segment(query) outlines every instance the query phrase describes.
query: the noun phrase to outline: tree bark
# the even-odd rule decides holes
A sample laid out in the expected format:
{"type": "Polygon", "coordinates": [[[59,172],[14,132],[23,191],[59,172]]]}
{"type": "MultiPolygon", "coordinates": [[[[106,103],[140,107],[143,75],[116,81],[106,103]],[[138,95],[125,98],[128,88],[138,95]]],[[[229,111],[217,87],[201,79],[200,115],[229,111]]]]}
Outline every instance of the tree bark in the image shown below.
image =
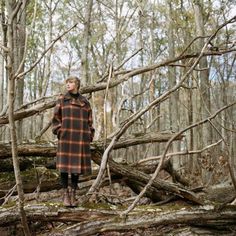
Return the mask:
{"type": "MultiPolygon", "coordinates": [[[[24,5],[22,9],[21,7],[21,15],[18,23],[16,18],[14,21],[14,45],[15,51],[14,60],[14,72],[19,71],[21,74],[24,70],[24,60],[25,60],[24,56],[26,48],[25,42],[26,40],[26,10],[24,5]]],[[[24,80],[22,79],[16,81],[15,108],[13,109],[18,109],[23,104],[24,90],[24,80]]],[[[16,123],[17,133],[17,137],[18,143],[21,143],[23,139],[23,121],[19,119],[16,123]]]]}
{"type": "MultiPolygon", "coordinates": [[[[194,107],[199,108],[194,113],[199,115],[194,116],[197,119],[202,119],[206,118],[211,112],[210,96],[211,97],[210,91],[209,71],[207,59],[208,58],[204,57],[199,61],[199,66],[201,70],[200,72],[196,72],[197,78],[197,87],[199,87],[199,95],[195,101],[196,103],[194,107]]],[[[193,0],[194,11],[194,15],[196,28],[196,32],[197,36],[203,37],[205,36],[204,13],[204,5],[203,1],[199,0],[193,0]]],[[[201,148],[205,145],[207,145],[212,142],[212,128],[211,124],[206,124],[201,127],[195,132],[194,136],[199,138],[195,138],[195,146],[198,150],[199,146],[201,148]]],[[[210,172],[206,169],[201,169],[202,173],[202,180],[203,184],[207,184],[210,178],[210,172]]],[[[197,48],[197,50],[201,50],[205,43],[203,38],[199,38],[197,48]]],[[[211,164],[212,160],[208,158],[207,162],[211,164]]],[[[197,166],[197,161],[196,164],[197,166]]]]}
{"type": "MultiPolygon", "coordinates": [[[[114,149],[126,148],[130,146],[146,143],[162,142],[166,142],[171,138],[172,138],[174,134],[172,133],[149,133],[147,134],[140,134],[138,137],[134,136],[130,136],[126,138],[121,138],[120,141],[115,144],[114,149]]],[[[26,144],[24,145],[19,145],[18,148],[18,155],[21,156],[44,156],[49,157],[56,156],[56,144],[44,145],[43,143],[42,145],[38,144],[26,144]]],[[[10,146],[6,144],[7,145],[0,145],[1,150],[0,155],[0,159],[3,159],[12,155],[10,146]]],[[[104,149],[103,141],[96,141],[91,144],[91,150],[94,150],[103,151],[104,149]]],[[[182,139],[182,134],[175,139],[178,140],[182,139]]]]}
{"type": "MultiPolygon", "coordinates": [[[[160,179],[156,179],[153,183],[152,187],[156,188],[156,189],[165,191],[166,193],[170,193],[190,201],[195,204],[198,204],[203,205],[204,203],[205,202],[201,199],[197,197],[195,193],[176,184],[166,181],[164,181],[160,179]]],[[[128,166],[123,165],[116,162],[110,159],[108,159],[108,161],[109,167],[111,171],[117,174],[119,174],[131,181],[142,183],[145,186],[148,182],[150,178],[150,176],[149,175],[134,169],[128,166]]],[[[99,153],[94,153],[92,158],[95,163],[99,165],[100,165],[101,161],[101,157],[99,153]]]]}
{"type": "Polygon", "coordinates": [[[11,144],[12,157],[14,169],[17,190],[19,198],[18,209],[20,213],[21,221],[23,228],[25,236],[31,236],[26,216],[24,209],[24,194],[22,181],[20,172],[18,156],[17,143],[17,138],[16,127],[14,117],[14,113],[15,89],[16,89],[15,85],[16,79],[14,75],[19,68],[16,69],[17,63],[16,65],[17,59],[15,53],[17,49],[14,43],[14,36],[17,32],[16,31],[16,22],[17,16],[22,6],[24,8],[26,3],[25,1],[21,1],[14,4],[14,1],[6,1],[7,10],[9,15],[7,33],[7,44],[9,51],[7,55],[7,60],[8,82],[8,102],[9,108],[8,117],[10,130],[11,144]]]}
{"type": "MultiPolygon", "coordinates": [[[[177,90],[172,94],[170,95],[169,104],[169,108],[170,130],[174,132],[178,132],[179,130],[179,124],[181,123],[179,113],[180,113],[179,108],[180,110],[179,101],[179,91],[177,90]]],[[[175,49],[176,41],[174,29],[175,27],[175,21],[173,20],[174,16],[173,11],[174,11],[173,6],[173,1],[169,0],[168,1],[168,23],[167,27],[168,45],[168,50],[169,58],[174,58],[175,56],[175,49]]],[[[168,69],[168,73],[169,89],[170,89],[176,85],[177,75],[177,71],[176,67],[169,66],[168,69]]],[[[179,157],[172,159],[173,164],[176,170],[180,168],[180,157],[179,157]]],[[[171,150],[174,152],[180,150],[180,142],[176,142],[172,144],[171,150]]]]}
{"type": "Polygon", "coordinates": [[[235,228],[236,213],[235,208],[226,210],[219,212],[212,210],[205,210],[196,208],[192,210],[179,210],[173,211],[166,213],[155,212],[155,210],[148,214],[146,210],[139,213],[130,215],[124,220],[110,216],[99,220],[93,220],[93,222],[82,222],[74,225],[64,232],[66,236],[67,235],[73,236],[74,235],[82,236],[95,235],[104,232],[111,232],[113,231],[118,232],[122,232],[130,230],[141,229],[146,229],[152,226],[164,226],[183,225],[198,226],[219,228],[228,228],[229,231],[231,227],[235,228]]]}
{"type": "Polygon", "coordinates": [[[82,84],[92,83],[89,80],[89,66],[88,57],[89,41],[91,32],[90,31],[91,17],[93,4],[93,0],[89,0],[87,4],[85,6],[85,17],[84,21],[83,42],[82,52],[81,59],[81,72],[82,84]]]}
{"type": "MultiPolygon", "coordinates": [[[[219,211],[210,205],[206,208],[198,207],[173,210],[163,211],[163,208],[155,207],[141,208],[137,211],[135,211],[124,219],[118,215],[122,212],[118,209],[114,211],[101,208],[96,210],[88,208],[61,208],[58,204],[48,206],[39,204],[26,207],[27,218],[32,222],[70,222],[74,224],[63,230],[63,235],[69,235],[71,236],[76,235],[80,236],[95,235],[99,235],[103,232],[122,232],[137,229],[148,229],[149,227],[181,225],[185,226],[187,225],[191,226],[208,227],[216,229],[235,229],[236,214],[236,210],[235,206],[229,206],[219,211]]],[[[12,225],[18,223],[20,219],[19,214],[12,208],[8,209],[0,209],[0,226],[12,225]]]]}

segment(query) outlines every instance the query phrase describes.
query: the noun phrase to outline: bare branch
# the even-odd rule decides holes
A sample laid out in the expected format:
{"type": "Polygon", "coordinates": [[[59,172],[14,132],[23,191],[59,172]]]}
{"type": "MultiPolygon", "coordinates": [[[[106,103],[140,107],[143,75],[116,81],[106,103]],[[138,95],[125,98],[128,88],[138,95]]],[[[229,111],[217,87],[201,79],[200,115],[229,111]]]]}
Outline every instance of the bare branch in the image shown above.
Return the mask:
{"type": "MultiPolygon", "coordinates": [[[[147,184],[136,198],[134,202],[128,208],[128,209],[123,212],[122,215],[127,215],[130,211],[134,209],[134,208],[137,204],[142,196],[144,195],[147,190],[152,184],[155,179],[156,179],[158,174],[161,169],[163,164],[169,148],[172,142],[173,142],[172,137],[167,143],[165,148],[164,153],[163,153],[158,166],[147,184]]],[[[179,132],[173,136],[173,138],[178,136],[178,135],[182,134],[188,130],[208,122],[213,119],[220,113],[226,109],[236,104],[236,102],[235,102],[233,103],[232,103],[223,107],[215,112],[214,114],[209,117],[191,125],[183,129],[179,132]]]]}
{"type": "Polygon", "coordinates": [[[9,48],[4,46],[5,45],[0,44],[0,48],[3,49],[4,52],[9,52],[9,48]]]}
{"type": "MultiPolygon", "coordinates": [[[[196,154],[201,153],[215,146],[216,146],[224,140],[222,139],[218,141],[217,142],[207,146],[199,150],[195,150],[189,151],[188,150],[179,152],[169,153],[166,154],[166,157],[170,158],[171,157],[179,155],[183,155],[196,154]]],[[[133,166],[147,162],[151,162],[155,161],[160,160],[160,158],[163,156],[161,155],[157,156],[155,156],[149,157],[145,159],[141,160],[136,163],[132,164],[132,166],[133,166]]]]}
{"type": "Polygon", "coordinates": [[[17,5],[14,9],[14,10],[11,15],[10,15],[8,24],[11,25],[12,25],[13,21],[17,15],[17,14],[19,11],[21,7],[21,5],[24,3],[21,1],[17,1],[17,5]]]}
{"type": "Polygon", "coordinates": [[[34,68],[41,60],[49,50],[53,47],[55,43],[59,40],[65,35],[73,29],[79,24],[77,23],[75,24],[67,30],[60,35],[50,43],[50,44],[37,60],[33,63],[29,69],[21,73],[19,73],[19,72],[14,75],[15,78],[20,79],[26,74],[33,70],[34,68]]]}
{"type": "MultiPolygon", "coordinates": [[[[147,190],[153,183],[161,169],[165,158],[169,148],[172,142],[171,138],[167,143],[166,147],[158,165],[154,173],[147,184],[136,198],[134,202],[128,207],[128,209],[123,212],[122,215],[127,215],[130,211],[134,209],[134,208],[137,204],[142,196],[144,195],[147,190]]],[[[176,86],[179,87],[182,85],[180,83],[184,82],[185,79],[196,66],[197,64],[200,60],[207,46],[216,35],[219,31],[221,29],[226,25],[230,23],[235,22],[236,18],[236,16],[235,16],[223,24],[217,29],[216,30],[207,41],[203,47],[199,56],[194,63],[190,69],[188,70],[179,83],[174,86],[174,89],[176,86]]],[[[225,106],[217,111],[211,116],[201,121],[191,125],[185,128],[179,132],[175,135],[176,137],[181,134],[182,134],[188,130],[199,125],[201,125],[216,117],[217,115],[218,114],[229,107],[233,106],[236,102],[233,103],[226,106],[225,106]]],[[[118,135],[120,135],[118,132],[117,137],[118,135]]]]}
{"type": "MultiPolygon", "coordinates": [[[[118,67],[114,69],[114,72],[118,71],[121,67],[122,68],[123,65],[127,62],[133,57],[137,54],[143,49],[141,48],[137,50],[136,50],[133,54],[122,62],[118,67]]],[[[106,73],[102,78],[102,79],[97,82],[102,82],[108,75],[108,73],[106,73]]],[[[125,73],[127,72],[126,70],[125,73]]]]}

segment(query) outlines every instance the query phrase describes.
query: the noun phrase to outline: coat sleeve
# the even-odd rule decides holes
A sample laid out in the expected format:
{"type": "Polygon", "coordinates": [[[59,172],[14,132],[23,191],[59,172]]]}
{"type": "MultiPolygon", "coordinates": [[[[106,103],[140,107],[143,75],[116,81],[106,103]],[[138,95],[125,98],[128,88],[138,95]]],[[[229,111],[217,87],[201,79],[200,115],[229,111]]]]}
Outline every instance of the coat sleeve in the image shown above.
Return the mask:
{"type": "Polygon", "coordinates": [[[92,110],[90,106],[89,107],[89,112],[88,123],[90,130],[91,133],[90,140],[92,142],[94,137],[95,131],[94,126],[93,128],[93,123],[92,110]]]}
{"type": "Polygon", "coordinates": [[[62,121],[61,106],[61,104],[60,99],[58,99],[55,107],[54,110],[52,121],[52,132],[53,134],[58,136],[59,139],[59,132],[61,127],[62,121]]]}

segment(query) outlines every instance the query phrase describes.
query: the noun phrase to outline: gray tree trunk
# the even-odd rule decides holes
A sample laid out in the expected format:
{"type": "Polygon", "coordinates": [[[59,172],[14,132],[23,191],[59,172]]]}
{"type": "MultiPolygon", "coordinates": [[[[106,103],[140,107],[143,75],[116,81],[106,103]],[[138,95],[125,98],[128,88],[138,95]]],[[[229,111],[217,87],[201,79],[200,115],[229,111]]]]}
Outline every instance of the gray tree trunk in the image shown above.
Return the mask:
{"type": "MultiPolygon", "coordinates": [[[[199,88],[199,93],[197,101],[199,110],[197,112],[201,115],[200,119],[203,119],[210,115],[211,110],[210,99],[209,73],[208,65],[206,56],[200,60],[199,65],[200,69],[202,69],[197,75],[197,85],[199,88]]],[[[200,0],[193,0],[194,8],[194,13],[196,29],[197,36],[201,36],[201,37],[205,36],[204,26],[204,21],[203,2],[200,0]]],[[[209,123],[202,126],[202,128],[198,128],[197,134],[199,139],[194,141],[199,143],[195,145],[201,148],[206,145],[210,144],[212,141],[212,129],[209,123]]],[[[202,169],[202,177],[203,183],[208,183],[210,176],[210,172],[206,169],[202,169]]],[[[197,50],[200,51],[204,45],[204,38],[199,38],[198,43],[197,50]]],[[[205,157],[209,165],[211,161],[210,158],[205,157]]]]}
{"type": "Polygon", "coordinates": [[[88,57],[89,45],[90,31],[91,17],[93,4],[93,0],[89,0],[87,4],[85,15],[84,25],[83,40],[83,45],[81,59],[81,72],[82,84],[84,84],[84,85],[89,82],[89,70],[88,57]]]}
{"type": "MultiPolygon", "coordinates": [[[[170,95],[169,104],[170,130],[174,132],[178,132],[179,130],[179,122],[180,124],[179,115],[179,111],[180,107],[178,104],[179,100],[179,96],[178,91],[176,91],[170,95]]],[[[173,9],[172,8],[172,1],[168,1],[168,31],[167,29],[168,37],[168,50],[169,58],[174,58],[175,56],[175,44],[174,27],[172,19],[173,14],[172,13],[173,9]]],[[[174,67],[168,67],[168,73],[169,89],[173,88],[176,84],[176,68],[174,67]]],[[[172,146],[172,151],[175,152],[179,151],[180,148],[180,144],[178,142],[174,142],[172,146]]],[[[173,159],[173,165],[175,169],[178,169],[180,165],[179,158],[180,157],[177,157],[173,159]]]]}
{"type": "MultiPolygon", "coordinates": [[[[0,114],[5,114],[7,110],[7,100],[6,96],[7,92],[7,88],[6,90],[7,84],[5,70],[6,62],[5,57],[6,59],[6,52],[1,49],[0,62],[1,67],[0,70],[0,114]]],[[[1,22],[1,30],[0,34],[2,39],[2,43],[6,48],[7,44],[7,40],[6,42],[7,34],[7,30],[6,21],[5,10],[4,12],[5,6],[5,1],[1,1],[1,16],[0,14],[1,22]]],[[[8,133],[5,128],[0,128],[0,140],[8,139],[8,133]]]]}
{"type": "MultiPolygon", "coordinates": [[[[15,18],[14,23],[15,30],[14,31],[14,42],[16,50],[15,56],[14,71],[18,71],[17,70],[24,59],[24,51],[26,50],[25,46],[26,32],[25,26],[26,22],[26,14],[24,9],[21,14],[19,19],[15,18]]],[[[23,105],[24,85],[24,81],[25,80],[21,79],[17,81],[16,86],[16,98],[15,107],[18,108],[23,105]]],[[[23,138],[23,121],[20,120],[16,122],[18,143],[22,142],[23,138]]],[[[24,62],[19,71],[19,72],[23,72],[24,70],[24,62]]]]}
{"type": "Polygon", "coordinates": [[[19,198],[18,206],[21,218],[22,227],[26,236],[31,236],[30,231],[28,226],[27,219],[24,209],[24,197],[23,186],[20,172],[18,156],[17,143],[17,136],[14,115],[15,103],[14,105],[15,97],[15,78],[14,76],[17,70],[15,64],[15,60],[17,60],[15,53],[17,49],[14,41],[14,37],[16,34],[15,21],[19,12],[20,12],[22,5],[26,4],[26,1],[20,2],[22,1],[16,3],[15,5],[15,1],[5,1],[8,15],[7,42],[7,46],[9,50],[7,57],[8,82],[8,100],[9,110],[8,115],[10,132],[13,163],[17,190],[19,198]]]}

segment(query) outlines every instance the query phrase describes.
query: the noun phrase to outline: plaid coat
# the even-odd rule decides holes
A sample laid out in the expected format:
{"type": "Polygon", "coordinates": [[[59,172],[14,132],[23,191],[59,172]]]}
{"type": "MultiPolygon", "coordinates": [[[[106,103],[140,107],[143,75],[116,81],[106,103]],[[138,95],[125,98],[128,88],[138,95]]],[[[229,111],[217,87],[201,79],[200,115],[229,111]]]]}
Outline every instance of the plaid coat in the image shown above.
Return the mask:
{"type": "Polygon", "coordinates": [[[90,142],[92,141],[94,134],[94,129],[92,125],[92,111],[89,103],[86,98],[79,94],[78,99],[74,98],[68,93],[64,95],[61,95],[57,101],[54,111],[52,122],[52,130],[53,134],[57,135],[58,139],[57,160],[57,169],[61,172],[72,173],[76,173],[85,175],[87,174],[91,174],[91,163],[90,142]]]}

